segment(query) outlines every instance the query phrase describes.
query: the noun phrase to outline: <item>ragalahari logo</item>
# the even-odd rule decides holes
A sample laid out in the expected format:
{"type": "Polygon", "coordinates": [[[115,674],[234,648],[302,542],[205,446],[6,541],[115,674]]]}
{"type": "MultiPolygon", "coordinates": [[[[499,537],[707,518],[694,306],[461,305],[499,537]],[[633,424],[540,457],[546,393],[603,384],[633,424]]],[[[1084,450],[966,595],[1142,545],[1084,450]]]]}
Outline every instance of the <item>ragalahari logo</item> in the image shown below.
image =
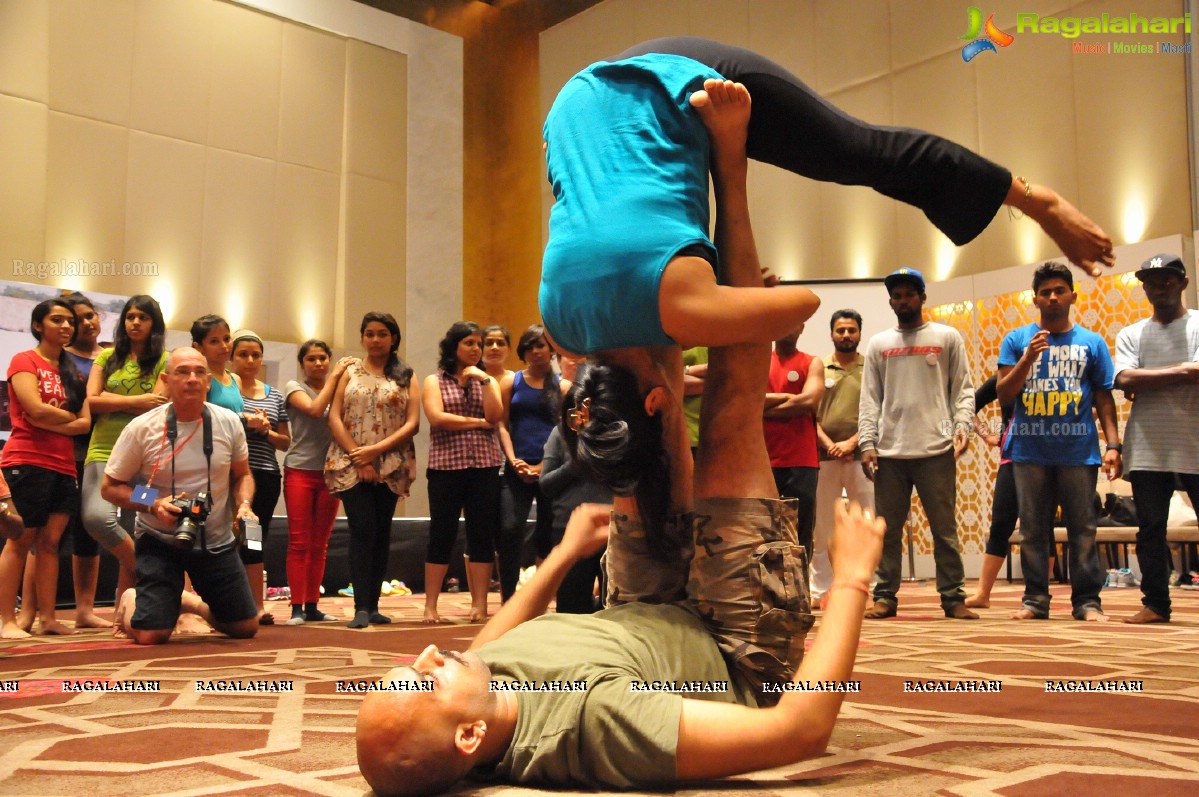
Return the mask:
{"type": "Polygon", "coordinates": [[[987,18],[985,26],[982,21],[982,14],[979,8],[971,6],[968,10],[968,32],[960,38],[970,42],[962,48],[963,61],[968,62],[984,51],[997,52],[996,45],[1000,47],[1006,47],[1012,44],[1014,40],[1013,36],[999,29],[994,23],[993,14],[987,18]],[[986,34],[980,38],[980,33],[986,34]]]}

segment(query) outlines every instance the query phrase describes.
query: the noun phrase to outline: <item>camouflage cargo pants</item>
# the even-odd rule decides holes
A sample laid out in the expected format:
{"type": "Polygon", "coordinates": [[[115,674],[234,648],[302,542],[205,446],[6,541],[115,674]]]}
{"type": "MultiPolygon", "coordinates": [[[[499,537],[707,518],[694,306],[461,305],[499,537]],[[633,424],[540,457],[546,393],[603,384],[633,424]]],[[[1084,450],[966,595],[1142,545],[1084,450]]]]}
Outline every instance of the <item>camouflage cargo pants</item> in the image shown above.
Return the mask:
{"type": "Polygon", "coordinates": [[[694,512],[672,518],[663,534],[663,544],[651,548],[638,518],[615,513],[604,565],[608,583],[607,604],[681,602],[690,607],[705,623],[727,660],[763,703],[773,703],[777,696],[762,692],[762,684],[791,681],[802,658],[806,633],[812,624],[805,551],[796,542],[796,505],[794,500],[715,498],[698,501],[694,512]]]}

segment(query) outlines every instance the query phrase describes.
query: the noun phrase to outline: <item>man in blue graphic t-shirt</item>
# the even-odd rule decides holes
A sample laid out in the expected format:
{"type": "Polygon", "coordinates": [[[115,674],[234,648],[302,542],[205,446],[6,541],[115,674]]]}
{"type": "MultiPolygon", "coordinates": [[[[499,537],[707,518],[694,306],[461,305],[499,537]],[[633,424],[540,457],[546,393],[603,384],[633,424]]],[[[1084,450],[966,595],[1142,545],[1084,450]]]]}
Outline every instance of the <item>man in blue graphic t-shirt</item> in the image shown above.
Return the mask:
{"type": "Polygon", "coordinates": [[[1021,534],[1021,563],[1026,585],[1022,608],[1011,616],[1015,619],[1047,619],[1049,611],[1048,560],[1053,541],[1053,521],[1056,507],[1061,505],[1069,543],[1073,615],[1077,620],[1104,621],[1099,594],[1105,580],[1095,543],[1096,521],[1094,502],[1098,469],[1101,463],[1109,479],[1119,478],[1122,466],[1116,412],[1111,392],[1114,370],[1109,348],[1101,336],[1070,321],[1070,309],[1077,297],[1069,268],[1049,261],[1036,269],[1033,281],[1034,303],[1040,312],[1039,321],[1012,331],[1003,340],[999,357],[998,395],[1001,404],[1016,401],[1012,425],[1004,449],[1004,457],[1012,460],[1017,487],[1021,534]],[[1107,445],[1101,460],[1092,407],[1097,411],[1107,445]]]}

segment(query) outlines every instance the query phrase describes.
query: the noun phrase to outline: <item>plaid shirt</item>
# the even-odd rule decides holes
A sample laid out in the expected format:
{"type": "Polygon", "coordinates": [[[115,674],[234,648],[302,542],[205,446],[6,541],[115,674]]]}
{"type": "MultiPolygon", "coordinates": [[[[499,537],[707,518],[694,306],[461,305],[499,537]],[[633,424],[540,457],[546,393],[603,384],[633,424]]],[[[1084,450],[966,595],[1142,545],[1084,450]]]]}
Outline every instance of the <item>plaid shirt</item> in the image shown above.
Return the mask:
{"type": "MultiPolygon", "coordinates": [[[[432,430],[430,437],[428,468],[434,470],[458,470],[462,469],[498,467],[505,461],[494,429],[472,429],[468,430],[432,430]]],[[[455,377],[439,369],[437,376],[445,413],[467,417],[484,418],[483,385],[476,380],[468,380],[466,387],[461,387],[455,377]]]]}

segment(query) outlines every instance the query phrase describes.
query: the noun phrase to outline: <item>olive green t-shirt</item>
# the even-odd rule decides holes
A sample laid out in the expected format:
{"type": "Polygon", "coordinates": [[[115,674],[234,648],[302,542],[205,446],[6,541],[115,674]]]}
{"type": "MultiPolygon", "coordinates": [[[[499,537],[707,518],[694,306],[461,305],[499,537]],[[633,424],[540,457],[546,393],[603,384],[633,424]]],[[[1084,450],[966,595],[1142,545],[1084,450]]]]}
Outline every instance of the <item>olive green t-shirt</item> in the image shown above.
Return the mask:
{"type": "Polygon", "coordinates": [[[713,639],[692,611],[678,605],[633,604],[622,605],[591,615],[548,615],[523,624],[477,651],[491,669],[493,681],[543,686],[556,691],[517,691],[518,716],[512,745],[494,771],[495,776],[512,782],[608,789],[663,786],[676,782],[676,754],[683,697],[756,705],[751,693],[738,689],[713,639]],[[574,687],[559,690],[554,684],[574,687]],[[677,691],[661,691],[664,685],[677,691]]]}
{"type": "MultiPolygon", "coordinates": [[[[159,376],[165,368],[169,354],[164,351],[152,373],[143,375],[136,359],[131,357],[108,377],[104,386],[104,391],[125,396],[135,396],[152,392],[159,376]]],[[[107,462],[117,438],[135,415],[123,412],[98,414],[95,421],[85,463],[107,462]]],[[[102,372],[114,351],[110,348],[102,351],[97,357],[92,369],[102,372]]]]}

